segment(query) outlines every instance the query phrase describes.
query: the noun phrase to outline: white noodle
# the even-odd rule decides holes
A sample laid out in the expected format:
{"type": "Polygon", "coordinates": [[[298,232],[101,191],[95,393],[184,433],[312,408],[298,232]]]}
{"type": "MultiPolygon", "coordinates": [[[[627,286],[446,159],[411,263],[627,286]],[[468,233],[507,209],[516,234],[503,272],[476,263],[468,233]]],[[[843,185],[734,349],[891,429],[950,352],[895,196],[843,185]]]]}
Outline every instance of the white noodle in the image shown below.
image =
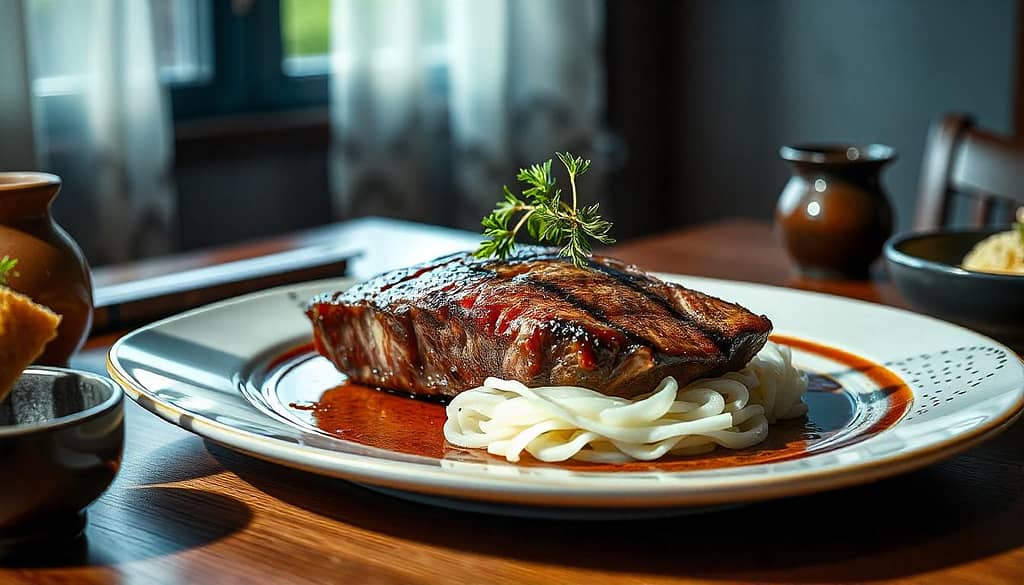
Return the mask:
{"type": "Polygon", "coordinates": [[[458,394],[448,406],[444,434],[449,443],[466,448],[484,448],[515,463],[524,451],[541,461],[551,462],[572,459],[607,463],[656,459],[668,454],[691,454],[711,451],[716,445],[736,450],[752,446],[766,439],[769,423],[806,414],[807,408],[802,399],[807,386],[807,377],[792,365],[790,348],[769,342],[743,369],[712,379],[697,380],[680,389],[674,377],[665,377],[653,392],[633,400],[607,396],[586,388],[567,386],[529,388],[516,381],[487,378],[483,386],[458,394]]]}

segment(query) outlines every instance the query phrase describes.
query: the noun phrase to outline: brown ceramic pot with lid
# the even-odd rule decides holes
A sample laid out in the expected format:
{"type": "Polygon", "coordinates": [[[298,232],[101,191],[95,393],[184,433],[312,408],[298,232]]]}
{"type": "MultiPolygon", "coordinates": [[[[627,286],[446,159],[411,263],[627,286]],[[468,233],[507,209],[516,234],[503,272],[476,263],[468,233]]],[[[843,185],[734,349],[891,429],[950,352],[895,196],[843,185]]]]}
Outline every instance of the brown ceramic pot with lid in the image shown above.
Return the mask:
{"type": "Polygon", "coordinates": [[[892,147],[879,144],[865,145],[815,145],[785,146],[780,149],[780,156],[792,164],[793,171],[779,198],[776,210],[776,220],[781,238],[789,254],[803,275],[818,278],[867,278],[872,261],[879,257],[883,244],[892,233],[893,211],[880,182],[880,171],[897,157],[892,147]]]}
{"type": "Polygon", "coordinates": [[[60,177],[51,174],[35,172],[1,172],[0,177],[0,257],[6,255],[18,261],[13,273],[7,276],[7,286],[30,297],[35,301],[48,307],[62,317],[57,337],[48,344],[37,363],[48,365],[65,366],[70,358],[80,347],[89,333],[92,320],[92,289],[89,269],[81,250],[68,234],[55,223],[50,212],[51,205],[61,186],[60,177]]]}

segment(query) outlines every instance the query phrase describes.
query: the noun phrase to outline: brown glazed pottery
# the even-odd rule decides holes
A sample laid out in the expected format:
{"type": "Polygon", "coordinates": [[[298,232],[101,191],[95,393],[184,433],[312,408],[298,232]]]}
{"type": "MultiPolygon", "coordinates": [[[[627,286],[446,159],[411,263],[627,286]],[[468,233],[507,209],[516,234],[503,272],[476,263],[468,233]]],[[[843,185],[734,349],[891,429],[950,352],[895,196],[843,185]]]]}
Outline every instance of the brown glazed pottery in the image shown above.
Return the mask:
{"type": "Polygon", "coordinates": [[[780,156],[792,164],[792,175],[779,197],[776,212],[776,220],[783,243],[802,274],[815,278],[867,278],[871,263],[880,255],[883,244],[892,233],[893,211],[879,180],[881,168],[896,158],[893,148],[880,144],[864,145],[815,145],[785,146],[780,149],[780,156]]]}
{"type": "Polygon", "coordinates": [[[92,289],[89,269],[80,249],[67,233],[56,224],[50,215],[50,207],[61,186],[60,178],[51,174],[35,172],[0,172],[0,257],[7,255],[18,260],[14,273],[8,275],[7,286],[30,297],[35,301],[48,307],[62,317],[57,338],[49,343],[37,364],[64,366],[85,340],[92,322],[92,289]]]}

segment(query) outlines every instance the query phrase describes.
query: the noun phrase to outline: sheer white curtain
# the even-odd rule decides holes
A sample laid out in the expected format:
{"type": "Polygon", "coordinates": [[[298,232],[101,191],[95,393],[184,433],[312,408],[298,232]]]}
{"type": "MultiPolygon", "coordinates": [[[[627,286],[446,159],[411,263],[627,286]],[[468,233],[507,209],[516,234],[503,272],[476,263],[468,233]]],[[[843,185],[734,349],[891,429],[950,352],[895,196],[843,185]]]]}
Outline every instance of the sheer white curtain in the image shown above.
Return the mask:
{"type": "Polygon", "coordinates": [[[65,184],[56,206],[58,219],[77,240],[94,263],[114,262],[170,250],[174,231],[175,202],[171,172],[173,140],[168,98],[159,81],[149,1],[143,0],[5,0],[0,3],[0,72],[5,80],[0,91],[0,114],[4,129],[0,134],[0,170],[45,170],[61,175],[65,184]]]}
{"type": "Polygon", "coordinates": [[[332,127],[331,180],[336,213],[341,217],[381,214],[473,227],[500,196],[500,185],[513,182],[516,167],[552,157],[555,150],[572,150],[596,157],[588,179],[591,190],[599,190],[603,170],[598,156],[604,100],[601,56],[603,3],[595,0],[334,0],[332,7],[332,73],[330,90],[332,127]]]}

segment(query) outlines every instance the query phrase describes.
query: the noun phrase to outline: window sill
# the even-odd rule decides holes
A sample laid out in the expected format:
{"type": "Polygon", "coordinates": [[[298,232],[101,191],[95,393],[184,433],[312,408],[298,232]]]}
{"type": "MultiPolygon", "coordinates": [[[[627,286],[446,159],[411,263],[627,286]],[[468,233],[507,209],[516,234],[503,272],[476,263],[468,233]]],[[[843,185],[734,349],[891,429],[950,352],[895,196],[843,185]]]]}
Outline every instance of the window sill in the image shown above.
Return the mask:
{"type": "Polygon", "coordinates": [[[329,114],[327,108],[310,108],[306,109],[201,118],[175,122],[176,164],[186,164],[208,160],[212,158],[241,158],[258,154],[287,152],[298,150],[326,150],[330,140],[329,114]]]}

